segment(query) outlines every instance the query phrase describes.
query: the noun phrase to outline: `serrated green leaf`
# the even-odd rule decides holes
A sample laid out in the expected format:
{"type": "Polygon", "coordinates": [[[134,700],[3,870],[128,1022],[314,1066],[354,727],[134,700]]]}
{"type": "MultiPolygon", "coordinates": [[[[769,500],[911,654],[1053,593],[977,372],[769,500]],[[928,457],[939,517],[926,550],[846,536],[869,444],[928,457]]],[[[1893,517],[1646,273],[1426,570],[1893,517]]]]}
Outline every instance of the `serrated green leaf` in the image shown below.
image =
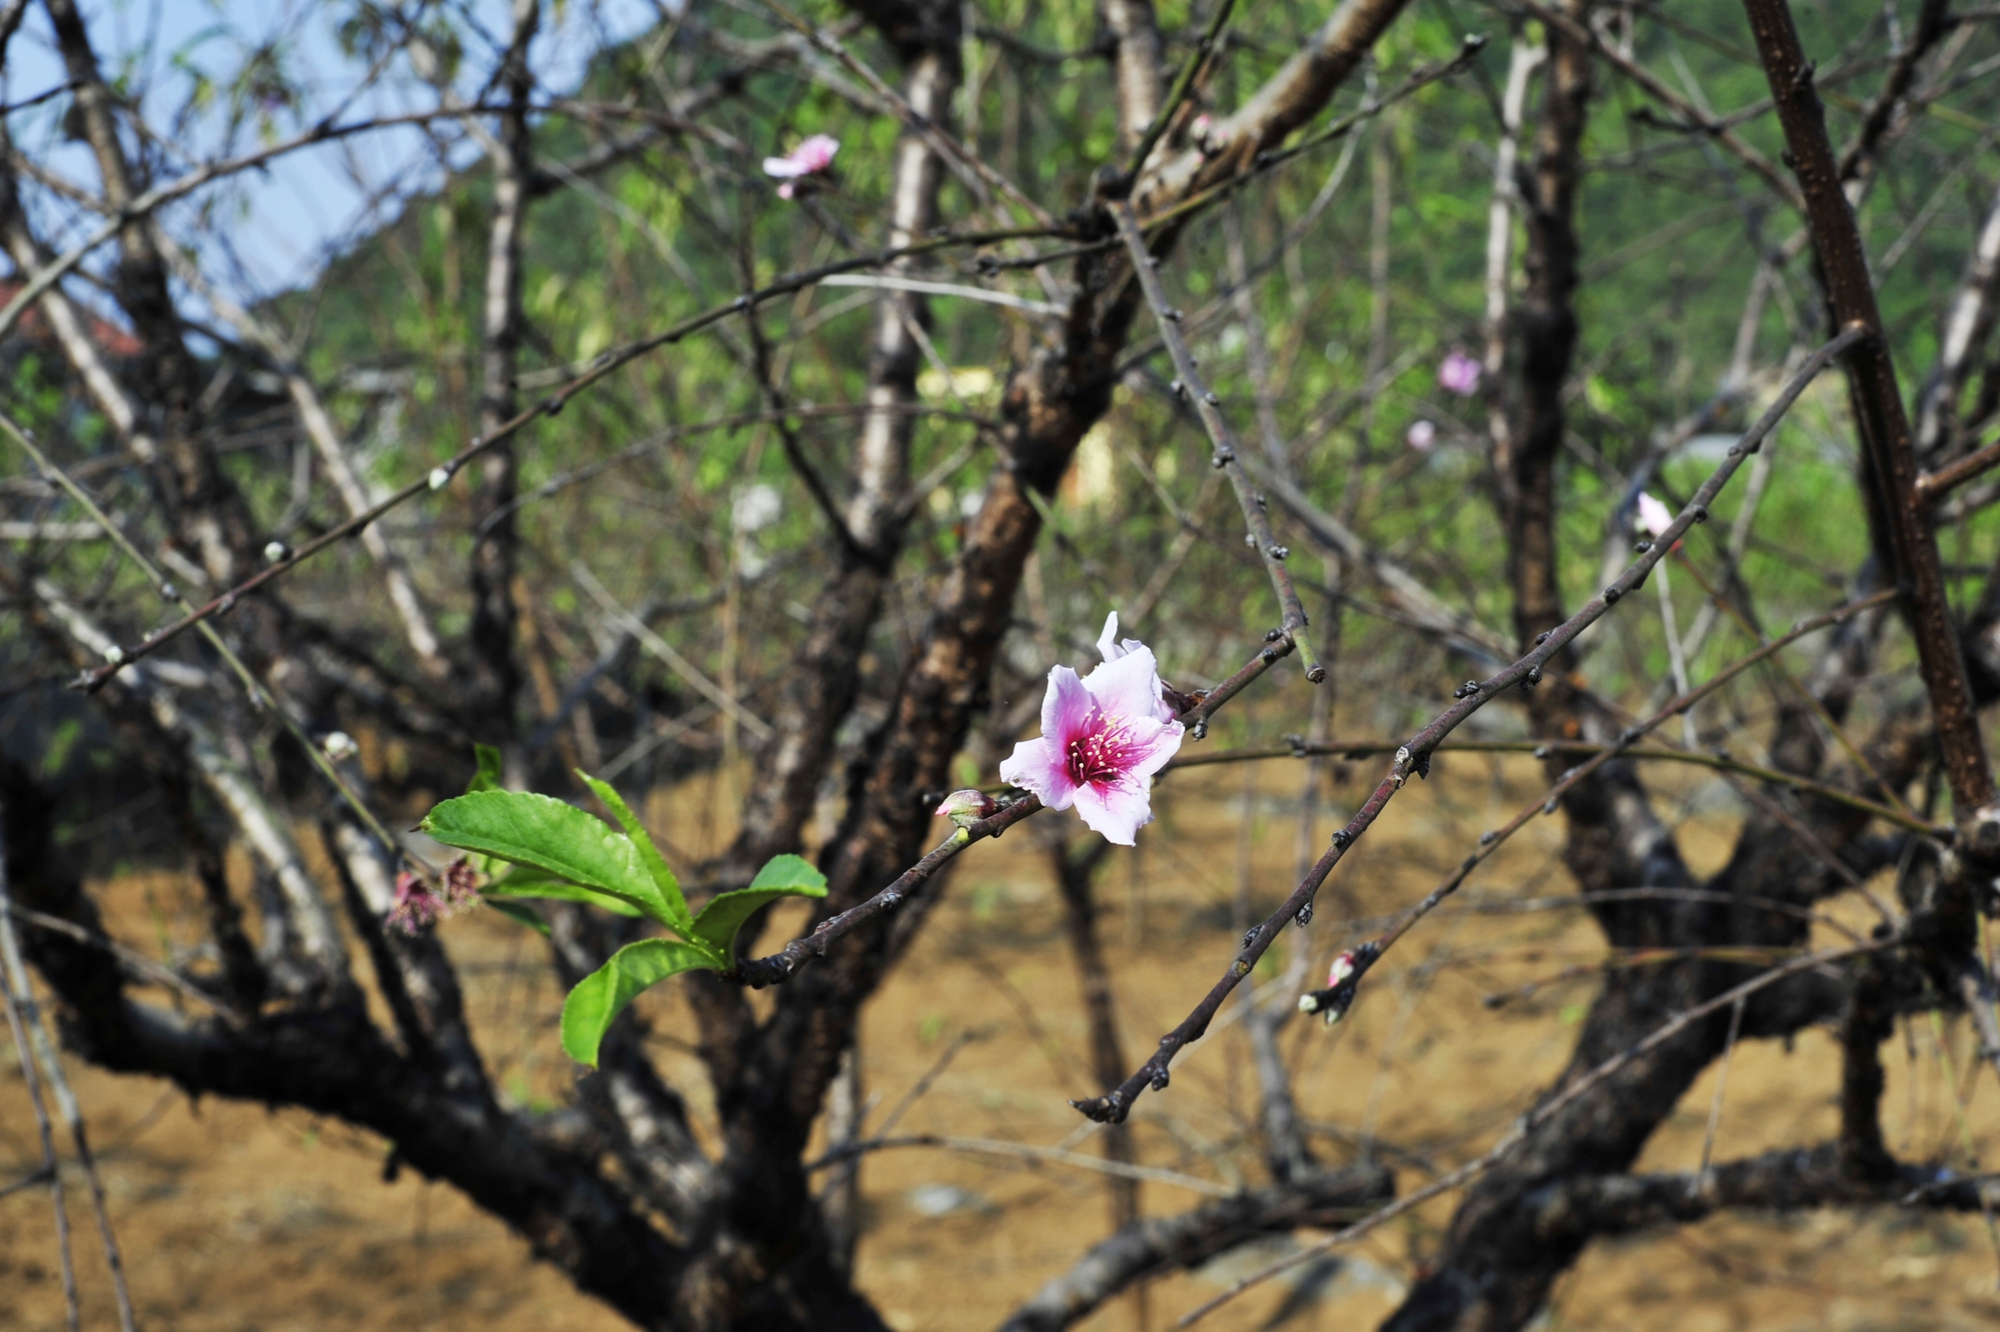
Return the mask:
{"type": "Polygon", "coordinates": [[[704,948],[675,940],[645,939],[626,946],[569,992],[561,1014],[561,1038],[564,1049],[576,1061],[596,1068],[601,1039],[615,1017],[645,989],[676,974],[693,969],[720,969],[720,960],[704,948]]]}
{"type": "Polygon", "coordinates": [[[673,914],[644,867],[633,841],[591,814],[548,796],[505,791],[479,791],[441,802],[418,827],[443,844],[536,868],[567,881],[627,901],[660,924],[674,926],[673,914]]]}
{"type": "Polygon", "coordinates": [[[500,750],[490,745],[475,744],[476,770],[467,787],[467,793],[504,789],[503,772],[503,760],[500,750]]]}
{"type": "Polygon", "coordinates": [[[623,827],[637,850],[641,863],[649,873],[672,918],[664,922],[684,938],[692,937],[692,919],[676,877],[657,849],[646,829],[626,803],[612,786],[579,771],[578,775],[603,802],[623,827]]]}
{"type": "Polygon", "coordinates": [[[488,904],[498,913],[546,936],[551,933],[551,928],[541,915],[532,908],[515,901],[495,900],[489,895],[488,904]]]}
{"type": "Polygon", "coordinates": [[[787,854],[775,857],[764,866],[748,887],[723,893],[710,900],[693,920],[693,936],[697,941],[715,948],[726,958],[732,956],[736,934],[751,914],[771,902],[786,896],[821,898],[827,893],[825,876],[800,856],[787,854]]]}
{"type": "Polygon", "coordinates": [[[497,904],[502,900],[561,900],[585,903],[622,916],[637,917],[643,915],[639,908],[624,900],[570,883],[539,869],[516,867],[502,879],[490,883],[481,890],[483,897],[497,904]]]}

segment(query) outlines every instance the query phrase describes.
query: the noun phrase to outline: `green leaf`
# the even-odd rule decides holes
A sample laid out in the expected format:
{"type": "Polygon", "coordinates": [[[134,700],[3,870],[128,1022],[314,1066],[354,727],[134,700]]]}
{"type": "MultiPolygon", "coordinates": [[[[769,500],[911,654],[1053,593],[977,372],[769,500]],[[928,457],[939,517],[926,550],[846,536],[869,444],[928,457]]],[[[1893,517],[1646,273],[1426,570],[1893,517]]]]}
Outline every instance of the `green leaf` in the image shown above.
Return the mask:
{"type": "Polygon", "coordinates": [[[561,1014],[561,1038],[564,1049],[576,1061],[596,1068],[603,1035],[617,1015],[648,987],[681,972],[696,969],[719,969],[720,961],[707,950],[692,944],[663,939],[647,939],[627,945],[570,991],[561,1014]]]}
{"type": "Polygon", "coordinates": [[[501,900],[522,899],[564,900],[585,903],[622,916],[637,917],[643,914],[640,909],[624,900],[570,883],[538,869],[517,867],[502,879],[489,883],[482,891],[482,896],[497,906],[501,900]]]}
{"type": "Polygon", "coordinates": [[[665,923],[684,938],[692,938],[692,919],[676,877],[657,849],[646,829],[612,786],[578,771],[578,775],[610,810],[632,841],[642,864],[650,875],[671,916],[665,923]]]}
{"type": "Polygon", "coordinates": [[[467,793],[504,789],[502,756],[500,750],[492,746],[475,744],[476,770],[467,787],[467,793]]]}
{"type": "MultiPolygon", "coordinates": [[[[467,793],[504,789],[502,776],[503,762],[501,751],[493,746],[474,744],[476,770],[467,787],[467,793]]],[[[469,859],[476,872],[491,877],[496,862],[490,857],[475,852],[469,859]]]]}
{"type": "Polygon", "coordinates": [[[493,900],[489,894],[488,905],[501,914],[546,936],[551,933],[551,927],[534,909],[518,902],[502,900],[493,900]]]}
{"type": "Polygon", "coordinates": [[[693,921],[693,938],[714,948],[726,958],[732,956],[735,936],[749,916],[766,904],[786,896],[821,898],[827,894],[826,877],[807,861],[796,855],[787,854],[775,857],[764,866],[748,887],[720,894],[708,902],[693,921]]]}
{"type": "Polygon", "coordinates": [[[590,814],[553,798],[535,794],[493,790],[475,792],[439,803],[418,827],[443,844],[543,870],[560,879],[628,901],[653,919],[671,927],[675,916],[641,863],[639,852],[630,839],[590,814]]]}

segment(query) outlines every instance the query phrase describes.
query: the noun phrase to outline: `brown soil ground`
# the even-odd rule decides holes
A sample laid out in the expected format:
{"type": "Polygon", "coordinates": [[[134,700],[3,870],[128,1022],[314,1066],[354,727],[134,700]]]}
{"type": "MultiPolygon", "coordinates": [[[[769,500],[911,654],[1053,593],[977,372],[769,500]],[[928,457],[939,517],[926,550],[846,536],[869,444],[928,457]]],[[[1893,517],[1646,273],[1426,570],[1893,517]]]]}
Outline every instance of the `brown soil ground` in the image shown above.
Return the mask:
{"type": "MultiPolygon", "coordinates": [[[[447,1186],[382,1178],[386,1144],[369,1133],[294,1111],[186,1098],[161,1082],[111,1076],[69,1061],[98,1152],[142,1327],[194,1331],[413,1327],[499,1331],[623,1326],[447,1186]]],[[[1493,1012],[1481,997],[1603,958],[1598,934],[1573,908],[1524,913],[1439,912],[1375,975],[1350,1021],[1333,1030],[1298,1021],[1283,1033],[1320,1154],[1345,1161],[1374,1136],[1407,1189],[1481,1152],[1562,1065],[1592,978],[1563,980],[1493,1012]]],[[[869,1010],[862,1050],[875,1124],[950,1050],[951,1061],[897,1128],[1097,1152],[1065,1098],[1097,1089],[1084,1071],[1085,1034],[1043,846],[1033,824],[967,857],[914,953],[869,1010]]],[[[1982,1328],[2000,1317],[1995,1242],[1980,1219],[1886,1210],[1740,1217],[1593,1248],[1561,1285],[1543,1327],[1647,1329],[1982,1328]]],[[[1109,1205],[1103,1176],[1072,1166],[918,1147],[867,1159],[859,1282],[899,1330],[982,1330],[1105,1233],[1109,1205]]],[[[1101,883],[1126,1048],[1141,1052],[1212,982],[1230,954],[1239,893],[1268,910],[1292,874],[1299,822],[1297,765],[1271,763],[1171,778],[1139,851],[1113,853],[1101,883]]],[[[1340,920],[1408,903],[1536,789],[1531,769],[1457,755],[1404,797],[1336,877],[1308,936],[1316,971],[1349,934],[1340,920]]],[[[1135,1116],[1142,1161],[1182,1179],[1144,1185],[1143,1208],[1161,1215],[1201,1202],[1200,1188],[1258,1181],[1254,1079],[1240,1031],[1221,1024],[1135,1116]]],[[[497,1084],[514,1100],[559,1098],[572,1074],[552,1030],[560,1000],[531,935],[492,913],[474,912],[445,926],[497,1084]]],[[[1901,1156],[1958,1165],[1994,1152],[2000,1100],[1962,1024],[1919,1022],[1890,1046],[1885,1131],[1901,1156]]],[[[1302,1281],[1269,1283],[1208,1320],[1214,1329],[1371,1327],[1394,1303],[1451,1214],[1449,1197],[1381,1229],[1302,1281]]],[[[1717,1159],[1828,1137],[1838,1064],[1822,1032],[1794,1045],[1748,1044],[1735,1055],[1714,1148],[1717,1159]]],[[[0,1198],[0,1330],[58,1328],[63,1309],[48,1194],[28,1188],[0,1198]]],[[[102,885],[109,918],[125,940],[156,953],[197,937],[184,883],[148,874],[102,885]]],[[[1099,1313],[1089,1329],[1159,1328],[1285,1248],[1271,1243],[1192,1274],[1175,1274],[1099,1313]]],[[[1469,901],[1570,893],[1556,860],[1560,821],[1538,819],[1467,887],[1469,901]]],[[[1716,789],[1659,773],[1661,810],[1684,809],[1683,850],[1703,870],[1726,857],[1734,820],[1702,800],[1716,789]]],[[[651,803],[671,855],[697,855],[717,841],[728,792],[704,783],[651,803]]],[[[1716,1081],[1712,1068],[1649,1147],[1642,1168],[1689,1169],[1699,1161],[1716,1081]]],[[[0,1062],[0,1186],[41,1159],[12,1046],[0,1062]]],[[[116,1326],[81,1175],[66,1168],[86,1327],[116,1326]]],[[[661,1063],[699,1106],[704,1086],[685,1044],[689,1023],[670,984],[641,1000],[661,1063]]],[[[1036,820],[1042,831],[1078,829],[1064,814],[1036,820]]]]}

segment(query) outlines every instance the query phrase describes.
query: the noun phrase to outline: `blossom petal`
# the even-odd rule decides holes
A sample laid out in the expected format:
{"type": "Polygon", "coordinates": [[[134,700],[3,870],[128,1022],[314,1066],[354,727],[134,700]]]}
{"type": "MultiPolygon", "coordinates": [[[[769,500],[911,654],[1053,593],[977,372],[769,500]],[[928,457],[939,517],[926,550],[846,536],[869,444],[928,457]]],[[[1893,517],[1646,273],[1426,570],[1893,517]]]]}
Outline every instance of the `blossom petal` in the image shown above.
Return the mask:
{"type": "Polygon", "coordinates": [[[1088,729],[1093,711],[1101,705],[1092,692],[1071,667],[1058,665],[1050,670],[1041,716],[1043,737],[1051,742],[1059,759],[1071,741],[1088,729]]]}
{"type": "Polygon", "coordinates": [[[793,150],[792,159],[801,164],[807,173],[817,173],[829,167],[840,147],[839,141],[827,134],[816,134],[809,137],[793,150]]]}
{"type": "Polygon", "coordinates": [[[1127,649],[1120,647],[1116,641],[1119,619],[1116,610],[1109,613],[1096,643],[1097,648],[1105,662],[1110,662],[1127,655],[1127,649]]]}
{"type": "Polygon", "coordinates": [[[1650,535],[1656,538],[1664,534],[1671,525],[1675,516],[1668,506],[1647,492],[1642,491],[1637,498],[1637,524],[1650,535]]]}
{"type": "Polygon", "coordinates": [[[792,178],[809,174],[812,169],[791,157],[767,157],[762,164],[762,169],[767,175],[777,178],[792,178]]]}
{"type": "Polygon", "coordinates": [[[1156,661],[1150,649],[1139,645],[1117,659],[1098,665],[1082,683],[1105,717],[1132,721],[1140,719],[1167,721],[1174,715],[1164,702],[1156,661]]]}
{"type": "Polygon", "coordinates": [[[1126,776],[1144,781],[1148,780],[1171,760],[1177,752],[1184,738],[1185,728],[1180,721],[1160,722],[1151,718],[1131,723],[1127,733],[1128,737],[1124,750],[1127,761],[1124,770],[1126,776]]]}
{"type": "Polygon", "coordinates": [[[1118,778],[1087,783],[1074,791],[1074,803],[1082,822],[1114,844],[1133,846],[1136,830],[1153,820],[1147,781],[1124,774],[1118,778]]]}
{"type": "Polygon", "coordinates": [[[1062,810],[1070,807],[1078,790],[1069,776],[1061,748],[1044,737],[1018,742],[1011,756],[999,765],[999,775],[1002,781],[1029,791],[1039,797],[1047,808],[1062,810]]]}

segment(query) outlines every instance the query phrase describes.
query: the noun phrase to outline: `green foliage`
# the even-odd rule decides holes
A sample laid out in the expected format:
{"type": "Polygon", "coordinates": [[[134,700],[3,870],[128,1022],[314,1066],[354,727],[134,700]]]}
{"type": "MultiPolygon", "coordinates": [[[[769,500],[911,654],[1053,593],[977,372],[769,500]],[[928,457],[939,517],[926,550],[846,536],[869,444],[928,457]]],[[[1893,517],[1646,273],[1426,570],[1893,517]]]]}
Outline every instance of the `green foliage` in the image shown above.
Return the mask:
{"type": "Polygon", "coordinates": [[[531,907],[519,902],[506,900],[496,900],[492,893],[486,895],[489,906],[501,914],[546,936],[551,933],[551,928],[541,915],[531,907]]]}
{"type": "Polygon", "coordinates": [[[638,907],[624,900],[571,883],[535,868],[516,868],[502,878],[496,879],[482,889],[482,897],[490,902],[520,899],[566,900],[592,905],[621,916],[637,918],[644,914],[638,907]]]}
{"type": "Polygon", "coordinates": [[[759,909],[785,896],[823,898],[827,891],[825,876],[798,855],[785,854],[775,857],[762,868],[747,888],[717,894],[692,921],[693,934],[698,941],[726,954],[743,923],[759,909]]]}
{"type": "Polygon", "coordinates": [[[578,773],[625,830],[620,833],[588,813],[552,797],[501,790],[499,752],[483,746],[467,794],[439,803],[419,827],[439,842],[516,867],[483,888],[482,897],[499,912],[547,935],[550,926],[527,902],[536,899],[581,902],[631,917],[645,916],[680,937],[644,939],[627,946],[573,988],[564,1005],[561,1027],[563,1047],[576,1060],[595,1067],[599,1045],[609,1024],[646,988],[681,972],[696,969],[725,970],[732,963],[737,933],[756,911],[784,897],[822,898],[827,892],[825,876],[796,854],[773,857],[746,888],[717,894],[698,915],[690,913],[675,876],[633,811],[611,785],[578,773]]]}
{"type": "Polygon", "coordinates": [[[580,777],[614,815],[630,839],[667,913],[661,922],[686,937],[690,932],[691,923],[687,906],[677,879],[660,854],[643,826],[624,801],[610,785],[579,773],[580,777]]]}
{"type": "Polygon", "coordinates": [[[576,985],[565,1000],[561,1017],[561,1037],[564,1050],[577,1062],[596,1067],[601,1039],[613,1020],[645,989],[682,972],[699,969],[720,969],[718,961],[710,951],[692,944],[662,939],[646,939],[622,947],[608,962],[576,985]]]}
{"type": "Polygon", "coordinates": [[[475,748],[476,770],[467,787],[467,793],[504,789],[502,756],[500,750],[493,746],[478,744],[475,748]]]}
{"type": "Polygon", "coordinates": [[[645,868],[633,840],[584,811],[555,798],[537,794],[492,790],[475,792],[440,803],[418,827],[444,844],[544,871],[555,878],[624,901],[661,924],[671,925],[678,918],[645,868]]]}

